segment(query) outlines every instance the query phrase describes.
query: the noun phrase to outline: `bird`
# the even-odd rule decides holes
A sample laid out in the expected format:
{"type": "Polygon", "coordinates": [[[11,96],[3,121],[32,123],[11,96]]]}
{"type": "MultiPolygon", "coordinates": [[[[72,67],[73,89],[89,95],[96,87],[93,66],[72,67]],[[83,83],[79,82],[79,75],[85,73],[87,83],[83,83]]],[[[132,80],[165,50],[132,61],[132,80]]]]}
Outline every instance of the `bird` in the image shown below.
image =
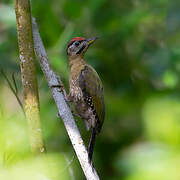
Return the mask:
{"type": "Polygon", "coordinates": [[[83,37],[75,37],[70,40],[67,46],[66,50],[69,62],[70,69],[69,82],[69,93],[66,97],[67,101],[72,103],[77,114],[84,122],[87,131],[91,130],[91,136],[89,141],[88,150],[88,158],[91,163],[93,154],[96,137],[101,131],[105,116],[105,112],[104,93],[103,86],[100,78],[98,74],[92,66],[88,64],[84,57],[86,52],[90,46],[92,44],[99,38],[94,37],[87,39],[83,37]]]}

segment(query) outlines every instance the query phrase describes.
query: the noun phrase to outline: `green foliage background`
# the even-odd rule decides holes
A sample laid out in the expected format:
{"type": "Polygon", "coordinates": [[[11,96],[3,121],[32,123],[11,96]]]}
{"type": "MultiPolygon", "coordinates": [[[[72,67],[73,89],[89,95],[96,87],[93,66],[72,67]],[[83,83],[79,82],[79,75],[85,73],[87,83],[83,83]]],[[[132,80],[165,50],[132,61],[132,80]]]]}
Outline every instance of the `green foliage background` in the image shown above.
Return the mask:
{"type": "MultiPolygon", "coordinates": [[[[66,54],[66,44],[72,37],[81,36],[86,37],[99,36],[99,40],[87,51],[86,60],[97,70],[104,84],[106,108],[106,117],[102,131],[97,140],[94,157],[95,166],[102,180],[110,179],[115,180],[119,179],[128,180],[173,180],[180,179],[180,99],[180,20],[180,1],[154,0],[110,0],[31,0],[32,14],[36,17],[41,35],[53,67],[57,73],[61,75],[64,84],[68,89],[68,66],[66,54]]],[[[37,62],[38,81],[43,134],[47,148],[48,154],[40,157],[32,157],[29,148],[29,142],[27,132],[27,125],[19,106],[2,76],[0,76],[0,179],[43,179],[47,178],[54,179],[85,179],[77,159],[73,157],[74,153],[62,121],[56,117],[57,111],[43,75],[37,62]]],[[[15,15],[12,0],[0,0],[0,69],[4,70],[9,78],[14,72],[22,98],[15,15]]],[[[89,138],[89,133],[85,131],[83,123],[79,119],[77,122],[86,143],[89,138]]]]}

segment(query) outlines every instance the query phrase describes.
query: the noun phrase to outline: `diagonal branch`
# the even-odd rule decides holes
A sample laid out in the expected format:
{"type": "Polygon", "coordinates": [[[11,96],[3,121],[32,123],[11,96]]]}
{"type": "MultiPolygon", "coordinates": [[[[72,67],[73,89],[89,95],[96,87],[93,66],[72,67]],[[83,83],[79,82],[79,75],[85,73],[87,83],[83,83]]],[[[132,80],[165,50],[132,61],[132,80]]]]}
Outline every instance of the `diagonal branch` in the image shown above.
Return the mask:
{"type": "Polygon", "coordinates": [[[51,88],[52,94],[58,109],[59,114],[61,117],[63,121],[68,134],[74,149],[78,158],[87,180],[99,180],[99,178],[96,171],[91,163],[90,162],[89,163],[87,150],[84,144],[79,131],[76,124],[69,107],[65,100],[64,95],[64,93],[62,89],[62,83],[60,79],[55,73],[50,66],[47,54],[46,52],[40,36],[37,25],[34,18],[32,20],[33,31],[33,35],[35,52],[38,58],[39,63],[48,83],[49,87],[51,88]]]}

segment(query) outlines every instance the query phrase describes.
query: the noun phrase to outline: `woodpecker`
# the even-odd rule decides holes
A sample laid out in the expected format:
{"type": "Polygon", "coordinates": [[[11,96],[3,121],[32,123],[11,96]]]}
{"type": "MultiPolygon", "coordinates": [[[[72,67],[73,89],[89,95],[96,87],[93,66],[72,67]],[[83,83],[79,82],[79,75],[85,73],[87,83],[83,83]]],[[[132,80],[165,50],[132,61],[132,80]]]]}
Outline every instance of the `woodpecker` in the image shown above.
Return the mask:
{"type": "Polygon", "coordinates": [[[105,115],[105,110],[103,90],[103,86],[101,81],[97,73],[93,67],[88,64],[84,58],[85,53],[91,44],[93,44],[97,37],[89,38],[91,39],[86,39],[82,37],[76,37],[69,41],[66,49],[69,61],[70,69],[69,85],[70,87],[69,93],[67,96],[67,100],[73,104],[75,108],[75,110],[78,115],[84,122],[87,130],[92,129],[91,136],[89,143],[88,148],[89,161],[92,162],[92,158],[96,135],[100,133],[103,123],[105,115]]]}

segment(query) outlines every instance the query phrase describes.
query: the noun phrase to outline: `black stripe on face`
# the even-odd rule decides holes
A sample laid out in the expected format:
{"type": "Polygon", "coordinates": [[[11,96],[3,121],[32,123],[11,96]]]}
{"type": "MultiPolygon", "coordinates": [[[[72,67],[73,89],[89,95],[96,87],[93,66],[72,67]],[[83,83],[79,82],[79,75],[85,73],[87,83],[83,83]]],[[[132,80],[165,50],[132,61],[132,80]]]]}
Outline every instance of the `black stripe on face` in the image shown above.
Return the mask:
{"type": "Polygon", "coordinates": [[[81,53],[84,49],[86,46],[84,44],[76,54],[81,54],[81,53]]]}
{"type": "Polygon", "coordinates": [[[85,40],[81,40],[79,41],[73,41],[68,44],[67,48],[68,48],[73,44],[76,42],[82,43],[81,42],[85,40]]]}
{"type": "Polygon", "coordinates": [[[69,43],[67,47],[68,48],[75,42],[73,41],[69,43]]]}

